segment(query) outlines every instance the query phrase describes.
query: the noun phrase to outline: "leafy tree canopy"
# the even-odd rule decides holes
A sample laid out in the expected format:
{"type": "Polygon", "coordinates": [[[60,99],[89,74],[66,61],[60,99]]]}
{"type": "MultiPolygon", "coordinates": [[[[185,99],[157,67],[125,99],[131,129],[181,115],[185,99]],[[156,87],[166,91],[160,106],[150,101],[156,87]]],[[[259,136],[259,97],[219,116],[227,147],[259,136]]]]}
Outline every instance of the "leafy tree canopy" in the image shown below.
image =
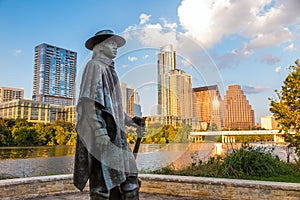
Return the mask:
{"type": "Polygon", "coordinates": [[[290,143],[289,147],[296,147],[296,151],[300,156],[300,64],[299,60],[295,60],[295,65],[289,66],[290,72],[284,81],[280,91],[276,90],[275,91],[277,95],[277,99],[273,98],[269,98],[270,102],[270,109],[281,128],[285,133],[285,137],[286,141],[290,143]],[[296,134],[289,134],[293,132],[296,134]]]}

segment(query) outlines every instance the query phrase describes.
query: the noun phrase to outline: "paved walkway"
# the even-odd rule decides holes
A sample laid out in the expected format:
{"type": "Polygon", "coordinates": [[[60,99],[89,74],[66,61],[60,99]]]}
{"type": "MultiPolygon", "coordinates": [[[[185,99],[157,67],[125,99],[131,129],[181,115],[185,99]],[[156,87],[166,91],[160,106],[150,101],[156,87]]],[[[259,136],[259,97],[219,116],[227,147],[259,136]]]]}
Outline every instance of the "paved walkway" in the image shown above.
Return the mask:
{"type": "MultiPolygon", "coordinates": [[[[89,200],[89,194],[86,192],[82,192],[84,193],[71,193],[67,194],[51,195],[44,197],[42,197],[31,199],[30,200],[71,200],[89,200]]],[[[166,195],[151,194],[145,193],[141,193],[140,196],[140,200],[199,200],[199,198],[193,197],[182,197],[166,195]]]]}

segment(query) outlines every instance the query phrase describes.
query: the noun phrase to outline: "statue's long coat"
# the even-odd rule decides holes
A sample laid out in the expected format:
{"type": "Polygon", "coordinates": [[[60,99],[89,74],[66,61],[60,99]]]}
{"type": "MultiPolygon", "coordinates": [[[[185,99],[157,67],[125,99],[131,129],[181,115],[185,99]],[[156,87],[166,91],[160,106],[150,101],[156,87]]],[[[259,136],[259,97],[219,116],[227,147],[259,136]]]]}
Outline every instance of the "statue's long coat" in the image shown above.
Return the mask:
{"type": "Polygon", "coordinates": [[[137,173],[137,169],[134,157],[127,143],[126,138],[124,119],[124,114],[122,106],[120,83],[113,65],[113,61],[109,59],[92,59],[87,64],[84,70],[80,90],[77,107],[77,122],[76,127],[78,135],[77,139],[76,148],[74,170],[74,184],[78,189],[83,190],[90,175],[91,155],[101,162],[102,170],[107,189],[109,190],[125,181],[125,173],[137,173]],[[100,150],[95,146],[95,137],[94,128],[84,108],[84,102],[91,102],[94,106],[97,119],[105,121],[107,125],[106,129],[112,141],[110,145],[106,146],[100,150]]]}

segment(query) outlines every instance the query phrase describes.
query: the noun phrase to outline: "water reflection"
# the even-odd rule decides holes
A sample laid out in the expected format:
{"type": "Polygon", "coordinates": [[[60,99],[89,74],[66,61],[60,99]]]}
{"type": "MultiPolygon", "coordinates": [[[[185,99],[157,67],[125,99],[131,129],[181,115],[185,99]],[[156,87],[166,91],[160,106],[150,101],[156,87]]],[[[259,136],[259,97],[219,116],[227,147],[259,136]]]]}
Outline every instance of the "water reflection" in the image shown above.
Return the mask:
{"type": "MultiPolygon", "coordinates": [[[[68,174],[73,173],[75,146],[48,146],[46,147],[29,147],[7,148],[0,148],[0,178],[21,177],[45,175],[58,174],[68,174]]],[[[142,144],[137,158],[138,169],[143,172],[156,170],[171,164],[176,169],[185,167],[193,162],[201,160],[204,161],[208,160],[210,156],[215,155],[216,143],[203,142],[205,143],[177,144],[142,144]]],[[[276,145],[273,143],[260,144],[262,143],[253,143],[252,146],[262,146],[267,148],[274,149],[273,154],[278,155],[280,159],[286,161],[287,156],[286,147],[285,145],[276,145]]],[[[221,146],[223,155],[227,152],[240,147],[242,143],[226,144],[224,142],[221,146]]],[[[292,161],[297,158],[294,153],[290,155],[290,160],[292,161]]]]}
{"type": "Polygon", "coordinates": [[[32,158],[46,157],[65,156],[74,155],[75,153],[75,146],[41,146],[37,147],[0,147],[0,159],[13,159],[32,158]]]}

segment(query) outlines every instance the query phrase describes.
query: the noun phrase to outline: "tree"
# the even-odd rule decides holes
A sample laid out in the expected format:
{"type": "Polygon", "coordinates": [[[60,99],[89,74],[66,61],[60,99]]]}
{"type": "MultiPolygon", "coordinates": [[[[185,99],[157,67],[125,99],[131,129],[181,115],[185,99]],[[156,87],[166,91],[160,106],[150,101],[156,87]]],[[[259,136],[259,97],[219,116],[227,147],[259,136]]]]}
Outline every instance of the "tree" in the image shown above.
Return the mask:
{"type": "Polygon", "coordinates": [[[275,90],[278,99],[269,98],[270,102],[270,110],[273,114],[275,119],[276,119],[284,132],[284,136],[287,142],[290,142],[289,147],[296,147],[296,153],[300,156],[300,64],[299,60],[295,60],[295,65],[289,67],[290,72],[284,81],[280,91],[275,90]],[[295,134],[291,134],[292,131],[295,134]]]}
{"type": "Polygon", "coordinates": [[[70,122],[67,122],[62,120],[58,120],[54,122],[53,125],[62,127],[66,130],[65,131],[71,132],[75,132],[75,124],[70,122]]]}
{"type": "Polygon", "coordinates": [[[56,133],[55,138],[55,144],[60,145],[65,145],[67,142],[67,133],[64,129],[63,127],[56,125],[58,126],[55,126],[56,133]]]}
{"type": "Polygon", "coordinates": [[[24,127],[28,127],[32,126],[32,123],[29,122],[25,119],[21,118],[17,118],[16,120],[15,118],[15,123],[14,127],[17,128],[24,127]]]}
{"type": "Polygon", "coordinates": [[[14,140],[18,146],[30,146],[37,145],[38,143],[38,137],[34,127],[22,127],[18,128],[14,128],[12,132],[12,137],[13,135],[14,140]]]}
{"type": "Polygon", "coordinates": [[[13,141],[12,134],[10,130],[5,127],[4,127],[0,125],[0,146],[9,146],[14,144],[13,141]]]}
{"type": "Polygon", "coordinates": [[[174,140],[174,142],[185,143],[189,142],[189,136],[191,131],[191,127],[190,126],[186,124],[182,124],[178,131],[176,136],[174,140]]]}

